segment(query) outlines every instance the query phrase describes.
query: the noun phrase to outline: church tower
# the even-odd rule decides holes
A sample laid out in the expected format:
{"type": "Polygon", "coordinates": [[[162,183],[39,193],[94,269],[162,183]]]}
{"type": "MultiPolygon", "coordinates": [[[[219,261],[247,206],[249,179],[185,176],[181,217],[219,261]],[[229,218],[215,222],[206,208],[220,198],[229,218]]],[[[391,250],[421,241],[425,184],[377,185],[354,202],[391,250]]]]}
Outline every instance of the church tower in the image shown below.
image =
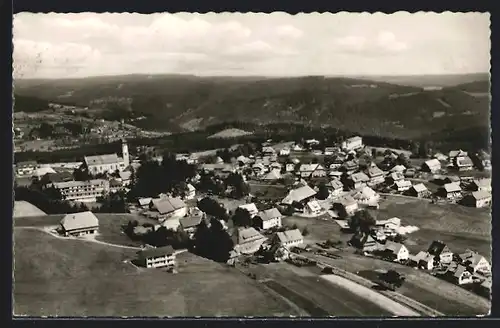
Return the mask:
{"type": "Polygon", "coordinates": [[[125,139],[122,139],[122,154],[124,166],[126,169],[130,164],[130,159],[129,154],[128,147],[127,143],[125,139]]]}

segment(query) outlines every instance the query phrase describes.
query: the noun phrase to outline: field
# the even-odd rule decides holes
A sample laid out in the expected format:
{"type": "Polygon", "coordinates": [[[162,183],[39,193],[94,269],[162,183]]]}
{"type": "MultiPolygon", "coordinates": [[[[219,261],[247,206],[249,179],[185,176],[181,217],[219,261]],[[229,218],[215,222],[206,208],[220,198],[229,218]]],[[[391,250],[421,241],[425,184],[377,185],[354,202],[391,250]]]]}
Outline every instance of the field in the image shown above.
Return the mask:
{"type": "Polygon", "coordinates": [[[282,185],[268,185],[263,183],[259,183],[249,182],[250,189],[250,193],[260,198],[271,199],[277,199],[282,200],[287,194],[287,189],[282,185]]]}
{"type": "MultiPolygon", "coordinates": [[[[156,221],[138,215],[126,214],[107,214],[95,213],[99,220],[99,232],[96,236],[97,240],[119,245],[132,246],[140,246],[141,242],[132,240],[122,232],[122,226],[127,224],[131,220],[137,220],[140,224],[145,223],[156,223],[156,221]]],[[[38,227],[49,226],[54,226],[58,225],[64,215],[47,215],[49,216],[27,217],[19,218],[13,221],[15,226],[34,226],[38,227]]]]}
{"type": "Polygon", "coordinates": [[[13,218],[25,217],[42,216],[47,214],[38,208],[30,203],[25,201],[15,201],[14,205],[13,214],[13,218]]]}
{"type": "Polygon", "coordinates": [[[486,208],[480,209],[448,204],[439,205],[416,199],[387,196],[391,201],[382,201],[379,210],[372,212],[380,219],[387,219],[393,217],[399,217],[402,221],[402,225],[414,225],[420,228],[420,230],[411,234],[406,244],[411,251],[416,252],[427,249],[427,248],[433,240],[441,240],[447,243],[453,252],[462,252],[469,248],[477,251],[487,258],[491,258],[491,218],[490,209],[486,208]]]}
{"type": "Polygon", "coordinates": [[[226,129],[210,136],[207,138],[235,138],[243,136],[251,135],[253,133],[238,129],[232,128],[230,129],[226,129]]]}
{"type": "Polygon", "coordinates": [[[334,259],[323,257],[319,257],[322,262],[326,262],[369,279],[374,279],[375,275],[374,270],[382,269],[386,270],[393,269],[405,274],[406,278],[405,282],[398,292],[447,315],[476,315],[485,314],[489,311],[490,304],[487,300],[460,287],[434,277],[423,271],[414,269],[403,265],[348,253],[346,252],[339,252],[340,258],[334,259]]]}
{"type": "Polygon", "coordinates": [[[60,240],[42,232],[27,230],[16,230],[15,235],[16,243],[14,249],[15,257],[14,313],[18,315],[77,316],[276,316],[286,316],[296,314],[289,305],[260,288],[257,282],[225,266],[185,253],[178,256],[179,273],[175,275],[169,274],[160,269],[140,269],[122,261],[133,257],[135,252],[101,245],[73,240],[60,240]]]}

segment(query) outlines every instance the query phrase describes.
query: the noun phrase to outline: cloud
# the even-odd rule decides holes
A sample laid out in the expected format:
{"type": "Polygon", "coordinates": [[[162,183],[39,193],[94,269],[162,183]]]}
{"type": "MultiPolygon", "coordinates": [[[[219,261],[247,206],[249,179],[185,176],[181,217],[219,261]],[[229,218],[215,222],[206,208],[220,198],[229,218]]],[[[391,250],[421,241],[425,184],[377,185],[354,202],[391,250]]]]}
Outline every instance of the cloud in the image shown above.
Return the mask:
{"type": "Polygon", "coordinates": [[[381,31],[373,38],[357,35],[352,35],[336,38],[334,43],[339,51],[369,55],[378,55],[398,53],[408,49],[408,45],[398,40],[394,34],[394,33],[387,31],[381,31]]]}
{"type": "Polygon", "coordinates": [[[284,25],[276,27],[276,31],[277,35],[284,38],[291,38],[295,39],[300,38],[304,35],[303,31],[291,25],[284,25]]]}

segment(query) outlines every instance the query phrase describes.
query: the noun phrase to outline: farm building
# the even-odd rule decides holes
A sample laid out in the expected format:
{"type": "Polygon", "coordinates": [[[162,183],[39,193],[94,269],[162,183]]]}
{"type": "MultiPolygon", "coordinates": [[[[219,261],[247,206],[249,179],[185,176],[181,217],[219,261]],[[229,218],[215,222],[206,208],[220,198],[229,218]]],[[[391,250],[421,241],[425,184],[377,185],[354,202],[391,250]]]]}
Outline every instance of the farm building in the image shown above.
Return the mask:
{"type": "Polygon", "coordinates": [[[339,199],[333,203],[332,209],[337,211],[339,213],[339,217],[345,217],[353,215],[359,208],[357,201],[352,197],[350,196],[346,196],[339,199]]]}
{"type": "Polygon", "coordinates": [[[150,211],[150,217],[161,221],[165,220],[166,218],[177,217],[179,218],[185,216],[187,213],[187,207],[185,203],[179,198],[165,197],[167,198],[158,198],[152,199],[149,206],[150,211]]]}
{"type": "Polygon", "coordinates": [[[197,217],[188,217],[180,219],[179,222],[181,229],[190,235],[190,237],[192,237],[202,220],[202,219],[201,215],[197,217]]]}
{"type": "Polygon", "coordinates": [[[148,198],[140,198],[137,200],[138,204],[139,207],[145,209],[149,208],[150,202],[151,204],[152,198],[150,197],[146,197],[148,198]]]}
{"type": "Polygon", "coordinates": [[[294,230],[289,230],[281,232],[277,232],[276,236],[275,237],[275,243],[279,243],[280,245],[285,247],[289,249],[296,246],[300,245],[304,243],[304,239],[299,229],[292,229],[294,230]]]}
{"type": "Polygon", "coordinates": [[[484,256],[482,256],[476,252],[467,249],[465,253],[459,254],[459,258],[461,262],[461,264],[470,269],[474,273],[478,272],[485,273],[491,273],[491,266],[484,256]]]}
{"type": "Polygon", "coordinates": [[[152,248],[148,248],[141,250],[137,253],[138,258],[138,262],[142,265],[147,268],[170,267],[174,267],[176,260],[175,252],[172,246],[162,246],[164,247],[152,248]]]}
{"type": "Polygon", "coordinates": [[[462,190],[459,183],[455,182],[451,183],[448,183],[443,186],[439,191],[440,196],[447,198],[449,200],[453,200],[457,199],[462,196],[461,195],[462,190]]]}
{"type": "Polygon", "coordinates": [[[433,241],[427,251],[430,255],[436,258],[437,257],[438,258],[440,263],[451,263],[453,259],[453,254],[450,250],[447,245],[440,241],[433,241]]]}
{"type": "Polygon", "coordinates": [[[358,204],[370,205],[374,205],[377,204],[380,198],[380,195],[374,191],[374,190],[369,187],[365,186],[367,187],[363,187],[352,194],[352,198],[357,201],[358,204]]]}
{"type": "Polygon", "coordinates": [[[238,208],[244,209],[247,210],[252,218],[257,215],[259,211],[254,203],[248,203],[250,204],[246,204],[238,206],[238,208]]]}
{"type": "Polygon", "coordinates": [[[401,172],[394,172],[390,173],[386,180],[388,184],[393,184],[397,181],[403,180],[404,178],[404,174],[401,172]]]}
{"type": "Polygon", "coordinates": [[[385,180],[385,173],[379,168],[375,165],[371,165],[367,170],[367,174],[370,179],[368,182],[369,187],[370,186],[375,186],[384,182],[385,180]]]}
{"type": "Polygon", "coordinates": [[[409,190],[412,186],[412,185],[411,181],[407,180],[399,180],[394,183],[394,185],[395,189],[400,192],[403,192],[409,190]]]}
{"type": "Polygon", "coordinates": [[[326,172],[323,166],[319,164],[302,164],[299,168],[299,173],[301,178],[322,177],[326,176],[326,172]]]}
{"type": "Polygon", "coordinates": [[[454,167],[459,171],[468,171],[473,169],[473,163],[472,159],[468,156],[458,156],[460,157],[456,157],[453,163],[454,167]]]}
{"type": "Polygon", "coordinates": [[[436,173],[441,170],[441,164],[439,160],[437,159],[426,160],[422,165],[422,170],[428,172],[432,173],[436,173]]]}
{"type": "Polygon", "coordinates": [[[446,271],[445,276],[446,278],[456,284],[460,285],[469,284],[473,283],[473,278],[472,273],[468,271],[466,267],[455,262],[451,262],[446,271]]]}
{"type": "Polygon", "coordinates": [[[424,269],[429,271],[433,269],[434,267],[434,256],[433,256],[426,252],[422,251],[415,255],[410,255],[410,257],[409,257],[411,265],[415,266],[421,269],[424,269]]]}
{"type": "Polygon", "coordinates": [[[366,186],[370,179],[365,173],[361,172],[358,172],[353,174],[348,178],[346,182],[349,188],[358,189],[363,187],[366,186]]]}
{"type": "Polygon", "coordinates": [[[486,191],[491,192],[492,188],[491,178],[485,178],[483,179],[475,179],[470,186],[470,188],[474,191],[486,191]]]}
{"type": "Polygon", "coordinates": [[[406,169],[407,168],[403,165],[397,165],[393,167],[390,171],[391,172],[396,172],[403,173],[406,169]]]}
{"type": "Polygon", "coordinates": [[[350,160],[345,162],[344,162],[341,168],[342,170],[348,174],[352,174],[353,173],[359,169],[359,165],[358,161],[354,160],[350,160]]]}
{"type": "Polygon", "coordinates": [[[321,214],[322,210],[321,206],[319,204],[316,200],[311,200],[313,201],[309,201],[304,207],[304,214],[311,215],[317,215],[321,214]]]}
{"type": "Polygon", "coordinates": [[[281,227],[282,223],[281,221],[282,215],[277,208],[272,208],[267,210],[261,211],[255,216],[254,221],[259,228],[265,230],[275,227],[281,227]]]}
{"type": "Polygon", "coordinates": [[[282,204],[288,205],[292,205],[294,203],[300,203],[304,204],[309,200],[316,195],[316,191],[315,191],[310,187],[307,185],[300,187],[296,189],[292,189],[286,197],[282,200],[282,204]]]}
{"type": "Polygon", "coordinates": [[[469,195],[465,196],[462,200],[462,204],[464,205],[478,208],[490,206],[490,205],[492,201],[492,197],[491,193],[487,191],[482,190],[480,191],[476,191],[469,195]]]}
{"type": "Polygon", "coordinates": [[[235,245],[235,249],[238,253],[243,254],[252,254],[259,250],[261,246],[267,239],[254,228],[250,227],[251,228],[238,228],[235,235],[236,239],[235,245]]]}
{"type": "Polygon", "coordinates": [[[83,212],[68,214],[62,219],[60,223],[62,235],[63,234],[66,236],[81,236],[91,234],[95,234],[98,230],[99,226],[99,222],[96,216],[90,211],[85,211],[87,212],[83,212]]]}

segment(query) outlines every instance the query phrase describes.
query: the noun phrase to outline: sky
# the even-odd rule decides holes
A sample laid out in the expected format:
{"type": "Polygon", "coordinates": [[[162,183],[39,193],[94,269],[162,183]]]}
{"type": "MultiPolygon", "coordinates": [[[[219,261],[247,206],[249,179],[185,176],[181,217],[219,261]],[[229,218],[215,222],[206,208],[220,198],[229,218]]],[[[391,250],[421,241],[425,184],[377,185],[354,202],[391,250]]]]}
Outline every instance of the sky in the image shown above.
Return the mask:
{"type": "Polygon", "coordinates": [[[370,75],[462,74],[490,71],[490,15],[486,13],[415,13],[400,12],[392,14],[347,13],[325,14],[316,13],[292,15],[277,12],[272,14],[211,13],[207,14],[175,13],[142,14],[128,13],[98,14],[94,13],[60,14],[19,13],[15,15],[13,25],[13,65],[15,78],[55,78],[131,74],[191,74],[203,76],[237,76],[370,75]]]}

